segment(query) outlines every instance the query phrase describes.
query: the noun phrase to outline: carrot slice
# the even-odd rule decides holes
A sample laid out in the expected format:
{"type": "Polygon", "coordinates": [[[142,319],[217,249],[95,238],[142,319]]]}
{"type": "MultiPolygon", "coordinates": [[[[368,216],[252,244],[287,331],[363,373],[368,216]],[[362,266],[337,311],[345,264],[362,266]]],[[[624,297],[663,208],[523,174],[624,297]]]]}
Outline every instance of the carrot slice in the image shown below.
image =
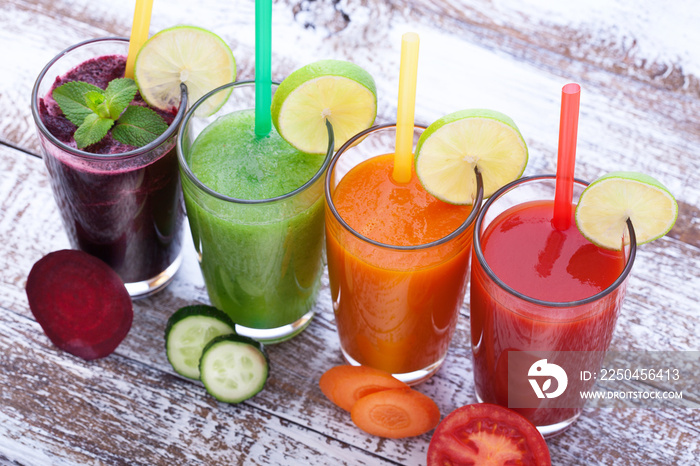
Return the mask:
{"type": "Polygon", "coordinates": [[[439,408],[431,398],[415,390],[410,389],[391,389],[378,392],[365,396],[356,402],[351,411],[352,421],[362,430],[370,434],[388,438],[401,438],[417,436],[426,433],[438,425],[440,418],[439,408]]]}
{"type": "Polygon", "coordinates": [[[368,395],[382,390],[408,388],[407,384],[393,377],[390,373],[366,366],[339,365],[328,370],[320,377],[319,384],[321,390],[327,398],[346,411],[350,411],[357,400],[368,395]]]}

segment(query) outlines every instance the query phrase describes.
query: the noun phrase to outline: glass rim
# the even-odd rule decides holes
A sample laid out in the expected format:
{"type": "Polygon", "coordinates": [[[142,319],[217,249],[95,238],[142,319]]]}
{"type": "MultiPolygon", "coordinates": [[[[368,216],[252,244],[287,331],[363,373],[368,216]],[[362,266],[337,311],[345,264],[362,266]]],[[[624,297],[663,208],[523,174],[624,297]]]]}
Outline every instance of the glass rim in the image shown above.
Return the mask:
{"type": "Polygon", "coordinates": [[[69,146],[54,136],[45,126],[39,115],[38,104],[40,84],[52,66],[67,54],[78,48],[95,43],[104,42],[129,42],[129,38],[109,36],[85,40],[66,48],[49,61],[44,67],[38,76],[34,84],[31,95],[31,106],[33,118],[38,129],[51,143],[63,151],[75,156],[91,160],[102,160],[107,161],[128,159],[145,154],[160,146],[170,138],[175,135],[187,109],[188,100],[187,89],[184,83],[180,84],[181,92],[181,97],[179,109],[168,129],[149,144],[130,151],[116,154],[97,154],[88,152],[69,146]]]}
{"type": "MultiPolygon", "coordinates": [[[[508,293],[518,298],[536,305],[553,308],[566,308],[575,307],[594,302],[608,295],[621,286],[628,276],[632,268],[636,255],[637,248],[635,231],[630,219],[626,221],[629,233],[629,254],[625,266],[620,274],[613,283],[603,290],[591,296],[577,300],[562,302],[548,301],[531,297],[515,290],[502,281],[492,270],[485,259],[481,245],[480,232],[485,215],[491,205],[500,197],[520,185],[532,181],[552,180],[556,182],[556,175],[551,174],[522,177],[498,189],[484,204],[481,208],[474,227],[473,252],[487,276],[508,293]]],[[[574,181],[584,186],[588,186],[589,182],[574,177],[574,181]]]]}
{"type": "MultiPolygon", "coordinates": [[[[262,199],[241,199],[229,196],[219,193],[208,186],[198,179],[191,169],[184,157],[184,152],[182,149],[184,135],[189,121],[192,119],[196,110],[206,99],[219,92],[229,88],[249,86],[255,86],[255,80],[249,80],[247,81],[236,81],[225,84],[207,93],[195,102],[185,115],[179,132],[177,136],[176,146],[179,163],[182,170],[190,181],[191,181],[201,190],[215,198],[231,203],[257,205],[272,203],[293,197],[306,190],[312,186],[322,175],[329,165],[335,144],[334,134],[330,121],[326,118],[326,126],[329,138],[327,151],[323,163],[317,172],[306,182],[292,191],[275,197],[262,199]]],[[[272,85],[279,86],[280,82],[272,81],[272,85]]]]}
{"type": "MultiPolygon", "coordinates": [[[[396,123],[389,123],[387,124],[375,125],[365,130],[358,133],[348,140],[336,153],[331,161],[325,178],[324,188],[326,204],[333,215],[343,228],[351,233],[360,240],[378,247],[392,250],[403,251],[421,250],[437,246],[448,242],[462,234],[475,220],[481,208],[481,203],[483,199],[483,182],[481,173],[475,167],[475,173],[477,180],[477,195],[472,204],[472,209],[470,213],[463,223],[456,229],[447,235],[431,242],[417,245],[393,245],[374,240],[363,235],[354,229],[342,218],[334,205],[330,191],[330,186],[333,170],[342,153],[354,146],[357,141],[372,133],[387,129],[396,127],[396,123]]],[[[414,128],[424,130],[428,127],[420,124],[414,124],[414,128]]]]}

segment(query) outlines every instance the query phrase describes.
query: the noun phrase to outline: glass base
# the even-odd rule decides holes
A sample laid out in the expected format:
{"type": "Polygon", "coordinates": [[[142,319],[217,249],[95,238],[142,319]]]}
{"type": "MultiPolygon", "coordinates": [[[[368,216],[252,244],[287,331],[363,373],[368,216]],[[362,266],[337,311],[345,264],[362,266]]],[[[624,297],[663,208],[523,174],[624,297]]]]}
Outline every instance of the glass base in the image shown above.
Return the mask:
{"type": "Polygon", "coordinates": [[[169,266],[162,272],[156,276],[146,280],[137,282],[125,283],[125,286],[132,299],[142,299],[153,295],[165,288],[173,279],[176,273],[179,269],[182,263],[182,253],[180,253],[170,266],[169,266]]]}
{"type": "MultiPolygon", "coordinates": [[[[569,428],[579,417],[581,413],[580,414],[580,410],[577,414],[570,418],[560,422],[554,424],[542,426],[535,426],[545,439],[548,439],[559,435],[569,428]]],[[[484,401],[479,395],[478,391],[475,390],[475,394],[476,398],[479,403],[484,403],[484,401]]]]}
{"type": "MultiPolygon", "coordinates": [[[[392,376],[405,383],[410,386],[416,385],[427,380],[437,372],[444,361],[446,356],[443,356],[440,360],[422,369],[405,373],[392,373],[392,376]]],[[[362,365],[348,354],[341,345],[341,351],[345,359],[350,365],[358,366],[362,365]]]]}
{"type": "Polygon", "coordinates": [[[310,323],[315,313],[313,309],[294,322],[280,327],[269,329],[260,329],[245,327],[236,323],[235,329],[238,334],[252,338],[264,344],[270,344],[279,343],[288,340],[302,332],[310,323]]]}

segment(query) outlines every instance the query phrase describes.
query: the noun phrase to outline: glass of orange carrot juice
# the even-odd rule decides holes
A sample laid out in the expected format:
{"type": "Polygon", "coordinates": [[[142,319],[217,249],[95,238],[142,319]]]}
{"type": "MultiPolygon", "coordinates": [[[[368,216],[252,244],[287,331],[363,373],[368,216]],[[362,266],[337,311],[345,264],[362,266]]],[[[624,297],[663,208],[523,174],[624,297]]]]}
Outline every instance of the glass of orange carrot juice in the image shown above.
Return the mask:
{"type": "MultiPolygon", "coordinates": [[[[444,361],[463,303],[469,272],[473,225],[483,194],[481,180],[478,175],[478,191],[472,205],[453,205],[438,200],[423,189],[414,171],[408,183],[397,183],[392,177],[396,125],[390,124],[373,127],[358,134],[341,147],[332,160],[326,178],[326,236],[328,267],[332,301],[342,353],[350,364],[371,366],[391,373],[408,384],[416,384],[432,376],[444,361]]],[[[426,127],[414,125],[414,142],[426,127]]]]}

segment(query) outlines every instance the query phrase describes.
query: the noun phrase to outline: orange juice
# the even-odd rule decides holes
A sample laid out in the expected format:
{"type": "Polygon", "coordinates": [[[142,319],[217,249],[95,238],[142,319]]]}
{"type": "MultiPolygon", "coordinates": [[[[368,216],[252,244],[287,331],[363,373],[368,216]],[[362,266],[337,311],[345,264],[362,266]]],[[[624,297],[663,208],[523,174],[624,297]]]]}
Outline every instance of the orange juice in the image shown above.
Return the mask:
{"type": "Polygon", "coordinates": [[[473,207],[447,204],[425,192],[414,173],[410,183],[398,184],[392,179],[393,153],[370,158],[353,167],[330,191],[332,207],[326,206],[326,232],[329,275],[333,304],[342,350],[349,361],[391,372],[409,383],[416,383],[432,375],[444,359],[462,306],[468,276],[472,230],[470,213],[473,207]]]}

